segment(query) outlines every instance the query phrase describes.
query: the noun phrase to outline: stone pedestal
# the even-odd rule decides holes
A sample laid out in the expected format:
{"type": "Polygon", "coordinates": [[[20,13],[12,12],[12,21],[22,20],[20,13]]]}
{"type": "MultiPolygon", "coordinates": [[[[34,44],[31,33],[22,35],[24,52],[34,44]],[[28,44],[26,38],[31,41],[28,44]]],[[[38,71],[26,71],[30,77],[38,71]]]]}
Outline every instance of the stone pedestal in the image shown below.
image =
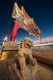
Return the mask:
{"type": "Polygon", "coordinates": [[[19,49],[19,45],[17,44],[15,43],[17,42],[13,42],[9,41],[10,42],[4,42],[4,45],[2,50],[2,54],[0,58],[0,60],[4,60],[12,58],[14,58],[15,54],[17,54],[17,53],[19,49]]]}
{"type": "Polygon", "coordinates": [[[10,65],[9,69],[10,79],[15,80],[40,80],[40,71],[38,67],[37,61],[35,59],[35,65],[33,67],[31,64],[27,64],[26,68],[22,70],[20,70],[13,64],[10,65]]]}

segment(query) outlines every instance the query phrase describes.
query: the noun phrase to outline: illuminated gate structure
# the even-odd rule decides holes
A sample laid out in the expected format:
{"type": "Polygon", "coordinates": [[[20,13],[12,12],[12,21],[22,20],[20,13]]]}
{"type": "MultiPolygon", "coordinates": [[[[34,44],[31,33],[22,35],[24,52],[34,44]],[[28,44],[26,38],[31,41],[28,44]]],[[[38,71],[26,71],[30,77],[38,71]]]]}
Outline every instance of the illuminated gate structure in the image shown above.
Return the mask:
{"type": "Polygon", "coordinates": [[[21,28],[29,32],[29,34],[31,34],[35,36],[40,39],[41,39],[41,37],[42,35],[40,30],[34,21],[33,18],[30,18],[24,9],[23,5],[21,8],[21,10],[19,7],[17,3],[15,1],[14,6],[14,8],[12,14],[12,16],[15,21],[14,26],[10,40],[10,41],[14,41],[16,38],[17,32],[19,28],[21,28]]]}

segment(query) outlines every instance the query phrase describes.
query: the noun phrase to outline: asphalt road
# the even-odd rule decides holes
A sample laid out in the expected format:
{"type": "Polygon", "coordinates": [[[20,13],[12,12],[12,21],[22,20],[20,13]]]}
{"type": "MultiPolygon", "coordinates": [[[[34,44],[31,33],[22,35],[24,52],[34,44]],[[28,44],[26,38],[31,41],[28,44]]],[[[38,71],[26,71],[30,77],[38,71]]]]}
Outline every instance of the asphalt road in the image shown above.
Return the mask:
{"type": "Polygon", "coordinates": [[[43,51],[45,50],[39,51],[37,50],[36,52],[34,49],[33,54],[33,58],[34,56],[37,60],[42,62],[53,66],[53,50],[51,51],[43,51]]]}

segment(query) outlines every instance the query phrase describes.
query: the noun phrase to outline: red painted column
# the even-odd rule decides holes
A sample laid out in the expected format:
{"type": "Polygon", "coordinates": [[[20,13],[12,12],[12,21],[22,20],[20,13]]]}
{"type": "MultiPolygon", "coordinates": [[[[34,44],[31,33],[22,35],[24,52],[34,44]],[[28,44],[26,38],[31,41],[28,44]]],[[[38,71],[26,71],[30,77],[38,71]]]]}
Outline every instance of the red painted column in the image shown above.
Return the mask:
{"type": "Polygon", "coordinates": [[[19,24],[20,23],[16,22],[15,21],[14,26],[11,36],[10,41],[14,41],[16,38],[17,33],[19,24]]]}

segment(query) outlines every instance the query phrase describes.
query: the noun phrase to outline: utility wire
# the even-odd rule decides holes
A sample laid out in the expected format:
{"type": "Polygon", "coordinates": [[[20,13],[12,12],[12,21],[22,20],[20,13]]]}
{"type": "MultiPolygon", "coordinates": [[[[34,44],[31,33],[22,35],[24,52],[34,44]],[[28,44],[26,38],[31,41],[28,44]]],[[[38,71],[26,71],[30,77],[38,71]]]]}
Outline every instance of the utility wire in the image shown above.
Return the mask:
{"type": "MultiPolygon", "coordinates": [[[[12,0],[10,0],[9,4],[8,15],[7,22],[9,18],[10,7],[11,1],[12,0]]],[[[9,25],[8,23],[8,27],[9,29],[9,25]]],[[[10,23],[10,20],[9,21],[10,23]]]]}
{"type": "MultiPolygon", "coordinates": [[[[8,32],[9,30],[10,25],[12,18],[10,14],[10,18],[8,26],[8,32]]],[[[11,0],[10,0],[8,12],[8,17],[9,19],[9,14],[11,2],[11,0]]],[[[14,0],[13,3],[14,6],[15,1],[16,3],[17,1],[17,0],[14,0]]],[[[13,8],[12,6],[12,11],[13,9],[13,8]]]]}
{"type": "MultiPolygon", "coordinates": [[[[11,14],[10,17],[8,28],[9,27],[12,19],[11,14]]],[[[9,9],[10,11],[10,8],[11,0],[10,0],[9,9]]],[[[13,4],[14,6],[15,1],[16,0],[14,0],[13,4]]],[[[13,12],[13,8],[12,6],[12,10],[13,12]]],[[[8,13],[9,13],[9,12],[8,11],[8,13]]]]}

